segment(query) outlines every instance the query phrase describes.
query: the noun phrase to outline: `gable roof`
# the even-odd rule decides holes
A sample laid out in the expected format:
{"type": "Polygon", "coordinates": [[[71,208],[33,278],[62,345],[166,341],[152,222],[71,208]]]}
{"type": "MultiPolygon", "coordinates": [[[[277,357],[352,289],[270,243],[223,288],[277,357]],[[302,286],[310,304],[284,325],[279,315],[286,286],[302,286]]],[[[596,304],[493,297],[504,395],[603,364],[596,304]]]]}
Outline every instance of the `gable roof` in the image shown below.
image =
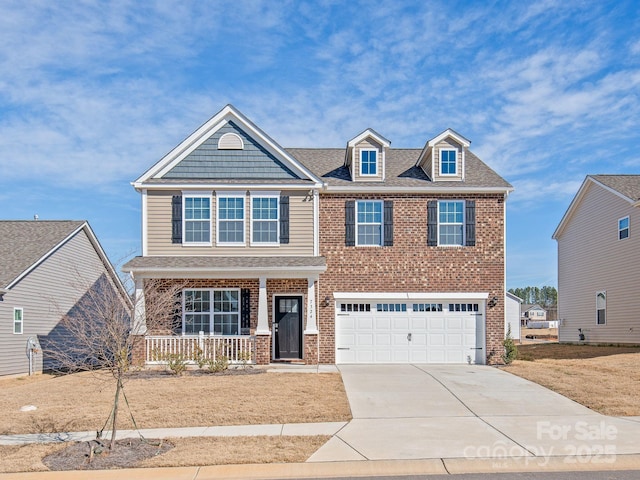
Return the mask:
{"type": "Polygon", "coordinates": [[[344,163],[344,149],[338,149],[288,148],[288,152],[311,170],[326,183],[328,190],[355,189],[365,189],[370,192],[379,189],[389,191],[395,188],[404,190],[429,191],[449,191],[462,190],[469,191],[474,190],[486,192],[511,192],[514,188],[470,151],[465,149],[467,174],[464,182],[456,181],[440,181],[435,184],[421,168],[415,164],[423,149],[398,149],[388,148],[386,155],[386,177],[384,182],[374,181],[365,181],[353,182],[348,168],[344,163]]]}
{"type": "Polygon", "coordinates": [[[590,186],[595,185],[608,191],[630,203],[633,206],[640,207],[640,175],[587,175],[552,236],[556,241],[561,234],[570,218],[580,203],[584,195],[590,186]]]}
{"type": "Polygon", "coordinates": [[[62,221],[34,220],[26,221],[0,220],[0,293],[5,293],[72,238],[81,231],[85,231],[97,254],[124,297],[130,303],[130,298],[88,223],[84,221],[62,221]]]}
{"type": "MultiPolygon", "coordinates": [[[[253,180],[274,177],[274,172],[281,169],[283,173],[278,180],[289,179],[297,183],[302,179],[307,185],[311,182],[318,188],[322,183],[308,168],[301,164],[276,142],[233,106],[229,104],[211,118],[131,184],[137,188],[163,183],[167,178],[182,183],[202,182],[212,172],[218,171],[217,167],[223,164],[227,172],[238,171],[239,159],[229,162],[229,156],[248,157],[242,150],[233,149],[225,150],[226,156],[216,156],[211,151],[218,147],[207,146],[206,142],[213,138],[216,133],[233,133],[239,136],[244,144],[249,143],[253,148],[254,158],[245,158],[243,163],[256,168],[253,180]],[[267,159],[262,165],[254,165],[257,159],[267,159]],[[276,164],[273,169],[268,163],[276,164]]],[[[222,183],[229,182],[231,173],[227,173],[227,179],[223,174],[222,183]]]]}

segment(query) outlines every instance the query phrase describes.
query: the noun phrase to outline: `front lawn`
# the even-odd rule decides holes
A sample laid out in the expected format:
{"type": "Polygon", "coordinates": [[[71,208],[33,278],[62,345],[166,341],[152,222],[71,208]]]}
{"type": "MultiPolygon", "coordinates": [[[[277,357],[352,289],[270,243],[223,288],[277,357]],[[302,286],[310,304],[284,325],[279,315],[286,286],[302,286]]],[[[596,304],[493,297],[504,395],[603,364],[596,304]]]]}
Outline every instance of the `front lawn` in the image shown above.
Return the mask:
{"type": "Polygon", "coordinates": [[[596,411],[606,415],[619,416],[640,416],[640,347],[574,345],[550,343],[546,344],[518,345],[519,359],[503,369],[544,386],[596,411]]]}

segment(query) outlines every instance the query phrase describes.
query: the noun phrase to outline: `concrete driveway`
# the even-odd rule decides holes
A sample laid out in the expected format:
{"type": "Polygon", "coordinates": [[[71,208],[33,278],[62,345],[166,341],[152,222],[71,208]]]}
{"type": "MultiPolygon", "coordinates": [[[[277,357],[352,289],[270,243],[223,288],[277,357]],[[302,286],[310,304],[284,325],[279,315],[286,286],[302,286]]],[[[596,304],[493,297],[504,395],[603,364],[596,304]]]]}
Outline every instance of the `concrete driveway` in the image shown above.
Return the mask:
{"type": "Polygon", "coordinates": [[[455,458],[528,459],[556,457],[577,458],[588,461],[612,461],[612,455],[640,453],[640,424],[637,420],[602,416],[564,397],[538,385],[493,367],[460,365],[343,365],[340,369],[354,419],[310,458],[309,462],[364,460],[455,458]]]}

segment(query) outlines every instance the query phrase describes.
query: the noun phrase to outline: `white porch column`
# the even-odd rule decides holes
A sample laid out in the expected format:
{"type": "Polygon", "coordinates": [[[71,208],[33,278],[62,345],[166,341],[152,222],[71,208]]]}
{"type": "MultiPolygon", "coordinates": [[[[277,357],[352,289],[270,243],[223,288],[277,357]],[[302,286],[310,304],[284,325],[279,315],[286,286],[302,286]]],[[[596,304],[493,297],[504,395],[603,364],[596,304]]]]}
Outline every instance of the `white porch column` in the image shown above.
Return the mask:
{"type": "Polygon", "coordinates": [[[307,315],[306,323],[306,327],[303,334],[317,334],[319,333],[317,325],[316,316],[316,293],[315,284],[316,278],[312,277],[308,277],[307,307],[306,311],[307,315]]]}
{"type": "Polygon", "coordinates": [[[139,335],[143,335],[147,333],[144,286],[144,282],[142,278],[135,278],[134,316],[132,323],[132,333],[139,335]]]}
{"type": "Polygon", "coordinates": [[[269,329],[268,322],[268,311],[267,288],[267,281],[266,277],[259,277],[259,286],[258,309],[258,321],[256,331],[256,335],[270,335],[271,333],[269,329]]]}

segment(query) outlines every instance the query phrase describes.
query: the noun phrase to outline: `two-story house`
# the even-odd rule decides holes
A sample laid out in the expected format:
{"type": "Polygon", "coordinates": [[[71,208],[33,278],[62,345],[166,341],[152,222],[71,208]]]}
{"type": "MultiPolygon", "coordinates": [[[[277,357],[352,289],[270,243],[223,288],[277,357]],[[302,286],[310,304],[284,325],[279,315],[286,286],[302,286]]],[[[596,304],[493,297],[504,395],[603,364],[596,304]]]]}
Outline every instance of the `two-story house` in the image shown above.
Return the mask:
{"type": "MultiPolygon", "coordinates": [[[[151,352],[166,349],[169,342],[189,342],[198,337],[212,337],[236,348],[250,348],[257,364],[286,360],[310,364],[326,363],[493,362],[500,358],[504,333],[505,256],[505,201],[512,187],[469,151],[469,141],[451,129],[443,132],[420,149],[391,149],[390,141],[370,128],[348,141],[345,149],[284,149],[234,107],[228,105],[133,183],[142,196],[142,253],[123,267],[135,276],[137,296],[144,295],[145,279],[159,278],[184,285],[171,336],[158,336],[148,330],[147,362],[151,360],[151,352]]],[[[144,324],[144,310],[138,309],[138,325],[144,324]]]]}
{"type": "Polygon", "coordinates": [[[619,343],[640,344],[640,323],[638,316],[640,302],[637,292],[639,284],[638,270],[640,266],[640,236],[636,227],[640,222],[640,175],[588,175],[567,210],[553,235],[558,244],[558,300],[559,338],[560,342],[619,343]]]}

